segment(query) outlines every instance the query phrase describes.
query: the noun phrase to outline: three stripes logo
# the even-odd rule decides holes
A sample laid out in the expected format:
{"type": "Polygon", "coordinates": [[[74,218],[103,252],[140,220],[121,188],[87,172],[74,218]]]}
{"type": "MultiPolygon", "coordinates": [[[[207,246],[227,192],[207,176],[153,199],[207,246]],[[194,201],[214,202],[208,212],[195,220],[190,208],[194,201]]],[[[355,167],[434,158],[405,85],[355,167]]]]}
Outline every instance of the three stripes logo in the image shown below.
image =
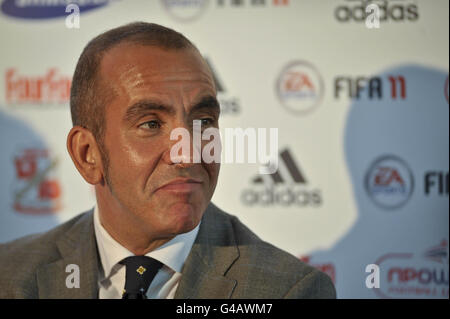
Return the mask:
{"type": "Polygon", "coordinates": [[[210,60],[206,56],[204,61],[206,61],[212,73],[214,82],[215,84],[221,109],[221,115],[226,114],[225,115],[229,114],[233,115],[234,114],[239,114],[241,111],[241,107],[239,99],[237,97],[231,96],[228,94],[223,82],[214,68],[210,60]]]}
{"type": "MultiPolygon", "coordinates": [[[[306,181],[292,157],[289,150],[285,150],[280,153],[280,157],[282,161],[285,165],[288,171],[289,175],[293,180],[294,183],[306,184],[306,181]]],[[[286,183],[278,169],[275,173],[268,175],[272,180],[274,184],[281,184],[286,183]]],[[[259,184],[264,183],[263,176],[257,176],[252,182],[259,184]]]]}
{"type": "Polygon", "coordinates": [[[280,157],[278,170],[272,174],[255,176],[252,180],[253,187],[245,189],[241,195],[241,200],[245,206],[281,206],[286,207],[297,206],[304,207],[311,206],[316,207],[321,205],[323,201],[321,191],[317,189],[311,189],[307,180],[298,165],[289,149],[283,149],[279,155],[280,157]]]}

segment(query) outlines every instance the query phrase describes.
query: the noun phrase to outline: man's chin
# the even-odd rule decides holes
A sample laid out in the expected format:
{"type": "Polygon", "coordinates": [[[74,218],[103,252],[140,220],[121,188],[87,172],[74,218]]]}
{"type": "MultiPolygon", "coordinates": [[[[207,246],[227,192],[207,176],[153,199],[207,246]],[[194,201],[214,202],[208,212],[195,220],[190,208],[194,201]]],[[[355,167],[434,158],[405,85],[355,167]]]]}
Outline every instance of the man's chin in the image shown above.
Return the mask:
{"type": "Polygon", "coordinates": [[[167,221],[167,227],[174,236],[179,234],[186,233],[194,229],[199,223],[203,214],[204,209],[194,205],[187,203],[176,203],[170,207],[166,213],[167,221]]]}

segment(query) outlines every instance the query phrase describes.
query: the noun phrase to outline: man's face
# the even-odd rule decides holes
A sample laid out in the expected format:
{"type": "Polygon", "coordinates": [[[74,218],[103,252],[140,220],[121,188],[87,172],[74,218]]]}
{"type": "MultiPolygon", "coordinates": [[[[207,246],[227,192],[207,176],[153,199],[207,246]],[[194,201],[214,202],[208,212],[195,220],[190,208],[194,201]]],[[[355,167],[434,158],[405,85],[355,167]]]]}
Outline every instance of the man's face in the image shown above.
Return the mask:
{"type": "Polygon", "coordinates": [[[101,61],[101,77],[114,94],[105,108],[105,132],[103,144],[109,160],[107,171],[109,188],[105,200],[110,209],[119,210],[125,219],[133,219],[133,224],[138,224],[144,229],[162,238],[171,236],[192,230],[199,222],[213,194],[217,181],[220,164],[216,163],[173,163],[170,157],[171,147],[178,141],[170,140],[171,131],[179,127],[187,129],[192,137],[193,120],[202,120],[202,130],[208,127],[218,127],[219,107],[216,98],[216,92],[212,75],[199,53],[192,49],[166,50],[155,47],[129,44],[122,44],[107,52],[101,61]]]}

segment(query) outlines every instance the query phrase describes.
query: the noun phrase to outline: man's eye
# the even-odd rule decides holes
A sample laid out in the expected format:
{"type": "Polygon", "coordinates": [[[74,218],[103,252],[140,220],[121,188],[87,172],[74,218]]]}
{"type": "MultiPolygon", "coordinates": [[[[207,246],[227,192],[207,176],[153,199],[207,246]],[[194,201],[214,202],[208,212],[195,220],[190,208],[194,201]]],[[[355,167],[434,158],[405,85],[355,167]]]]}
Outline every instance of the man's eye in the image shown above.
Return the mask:
{"type": "Polygon", "coordinates": [[[202,126],[206,126],[210,125],[215,121],[212,119],[208,118],[204,118],[202,119],[201,120],[201,124],[202,126]]]}
{"type": "Polygon", "coordinates": [[[140,125],[140,127],[142,127],[146,129],[156,129],[161,127],[161,125],[159,121],[153,120],[152,121],[148,121],[140,125]]]}

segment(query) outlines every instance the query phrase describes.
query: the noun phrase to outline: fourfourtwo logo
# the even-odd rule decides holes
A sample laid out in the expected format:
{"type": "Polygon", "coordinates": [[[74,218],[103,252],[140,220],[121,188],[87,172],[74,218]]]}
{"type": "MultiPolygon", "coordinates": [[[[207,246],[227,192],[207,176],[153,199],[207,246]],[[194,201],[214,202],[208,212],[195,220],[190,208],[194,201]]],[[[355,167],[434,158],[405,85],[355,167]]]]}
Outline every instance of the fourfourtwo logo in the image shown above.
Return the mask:
{"type": "Polygon", "coordinates": [[[287,207],[296,206],[305,207],[309,206],[316,207],[321,205],[323,201],[320,189],[311,189],[308,182],[289,149],[283,149],[279,155],[280,159],[278,169],[275,173],[266,175],[258,175],[252,179],[253,187],[244,189],[241,194],[241,200],[245,206],[280,206],[287,207]]]}

